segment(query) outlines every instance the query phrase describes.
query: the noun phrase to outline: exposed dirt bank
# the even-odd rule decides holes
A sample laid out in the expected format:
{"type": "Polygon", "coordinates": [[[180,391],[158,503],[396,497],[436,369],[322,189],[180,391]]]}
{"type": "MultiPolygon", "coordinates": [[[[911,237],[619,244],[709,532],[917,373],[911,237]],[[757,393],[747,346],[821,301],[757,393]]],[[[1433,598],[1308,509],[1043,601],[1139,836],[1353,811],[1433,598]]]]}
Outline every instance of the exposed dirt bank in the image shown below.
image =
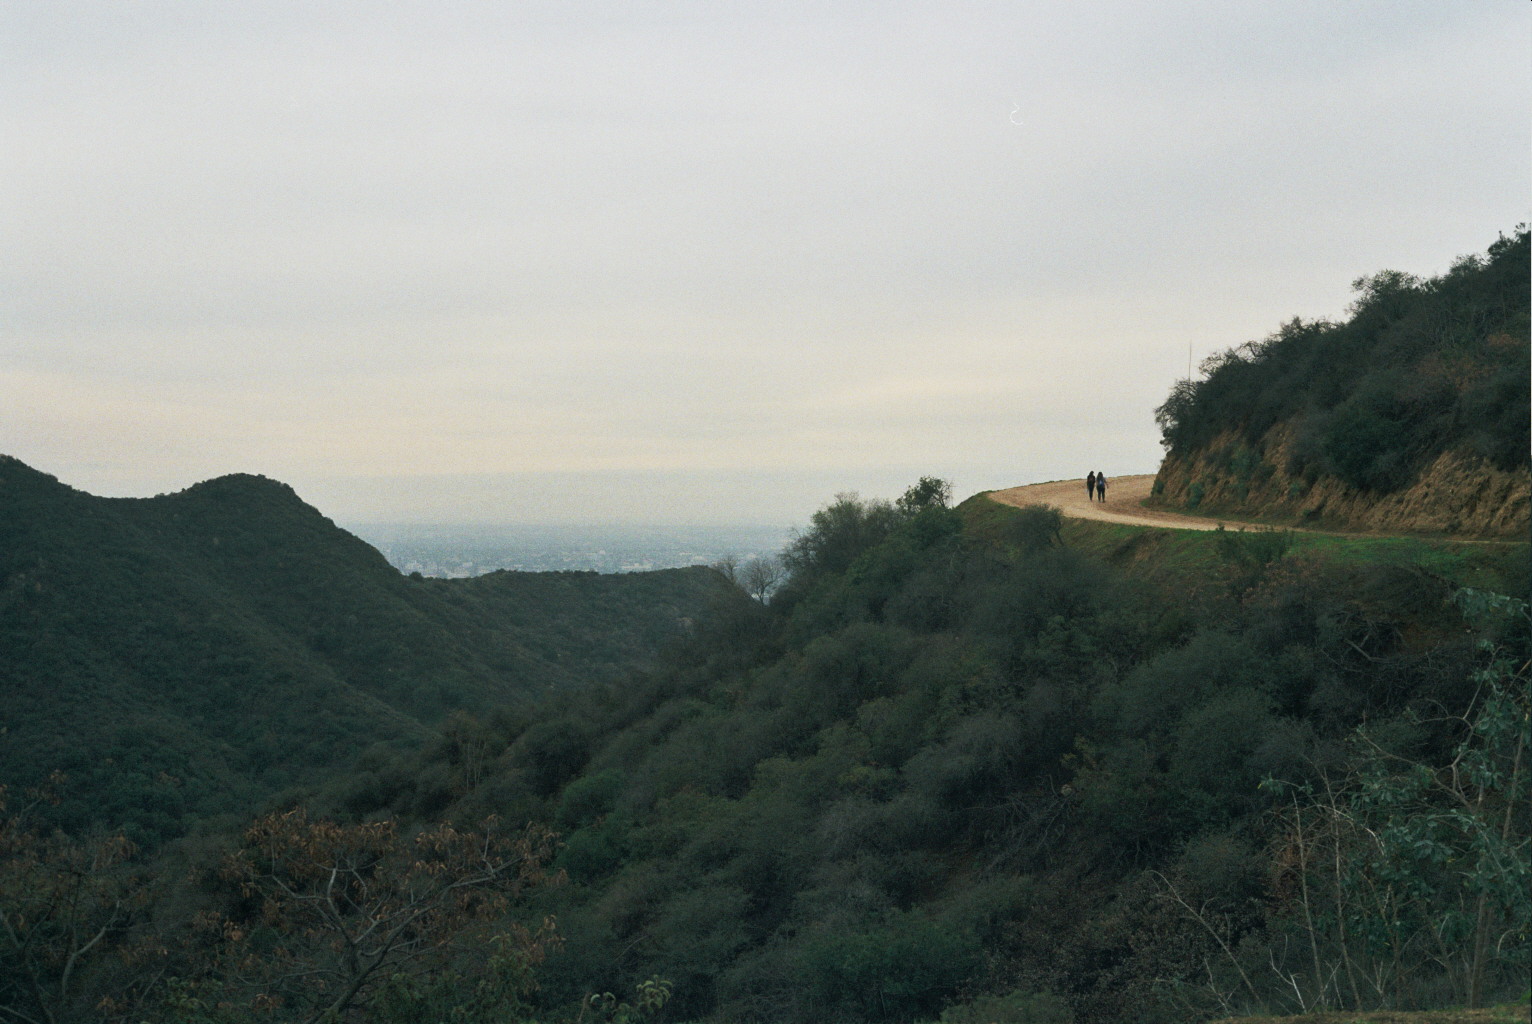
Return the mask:
{"type": "Polygon", "coordinates": [[[1279,517],[1319,530],[1349,530],[1392,534],[1427,533],[1467,538],[1526,539],[1532,524],[1532,478],[1525,469],[1507,472],[1463,453],[1445,452],[1423,469],[1411,486],[1386,495],[1364,492],[1330,476],[1311,480],[1286,473],[1292,441],[1285,428],[1278,427],[1253,449],[1234,434],[1224,435],[1203,451],[1187,456],[1168,456],[1160,469],[1161,492],[1151,502],[1157,509],[1194,508],[1207,515],[1279,517]]]}
{"type": "MultiPolygon", "coordinates": [[[[1083,480],[1056,481],[1015,487],[988,492],[989,499],[1012,506],[1045,505],[1056,507],[1068,517],[1122,524],[1184,530],[1212,531],[1222,527],[1228,529],[1289,529],[1304,533],[1389,535],[1396,531],[1380,529],[1325,530],[1260,523],[1232,516],[1201,515],[1177,512],[1160,505],[1145,507],[1143,503],[1149,499],[1156,474],[1141,474],[1110,479],[1106,503],[1087,499],[1083,480]]],[[[1453,538],[1468,543],[1491,543],[1523,540],[1513,533],[1508,538],[1460,537],[1453,538]]],[[[1398,529],[1401,534],[1411,532],[1407,529],[1398,529]]]]}

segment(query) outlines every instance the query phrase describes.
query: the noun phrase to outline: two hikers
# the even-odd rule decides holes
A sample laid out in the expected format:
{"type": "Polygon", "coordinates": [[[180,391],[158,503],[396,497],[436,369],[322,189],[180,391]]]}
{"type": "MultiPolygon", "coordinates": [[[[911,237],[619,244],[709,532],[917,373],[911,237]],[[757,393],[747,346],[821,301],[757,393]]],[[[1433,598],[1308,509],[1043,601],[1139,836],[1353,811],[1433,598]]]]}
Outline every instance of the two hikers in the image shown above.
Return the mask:
{"type": "Polygon", "coordinates": [[[1085,482],[1088,500],[1095,500],[1106,501],[1107,479],[1104,474],[1093,471],[1088,474],[1085,482]]]}

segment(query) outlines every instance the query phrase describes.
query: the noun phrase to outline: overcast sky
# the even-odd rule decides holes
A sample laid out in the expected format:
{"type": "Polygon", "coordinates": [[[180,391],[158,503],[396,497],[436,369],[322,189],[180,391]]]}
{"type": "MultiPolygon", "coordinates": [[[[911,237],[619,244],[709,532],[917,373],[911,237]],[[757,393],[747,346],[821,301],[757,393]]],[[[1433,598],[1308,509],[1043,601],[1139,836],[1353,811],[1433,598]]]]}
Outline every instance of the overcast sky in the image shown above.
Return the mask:
{"type": "Polygon", "coordinates": [[[1161,455],[1152,412],[1192,359],[1272,332],[1287,318],[1343,317],[1353,278],[1387,268],[1434,275],[1529,218],[1532,5],[1522,0],[1264,0],[1041,2],[272,2],[0,0],[0,450],[93,494],[147,496],[234,471],[277,477],[337,521],[801,522],[840,490],[892,497],[922,474],[948,477],[960,498],[979,490],[1086,474],[1153,472],[1161,455]]]}

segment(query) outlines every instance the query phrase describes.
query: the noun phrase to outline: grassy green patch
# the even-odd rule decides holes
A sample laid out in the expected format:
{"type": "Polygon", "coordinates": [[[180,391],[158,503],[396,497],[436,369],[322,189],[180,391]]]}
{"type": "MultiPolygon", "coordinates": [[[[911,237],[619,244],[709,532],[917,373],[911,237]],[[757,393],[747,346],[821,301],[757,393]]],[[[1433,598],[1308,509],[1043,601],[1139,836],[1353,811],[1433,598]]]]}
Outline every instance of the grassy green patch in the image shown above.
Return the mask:
{"type": "Polygon", "coordinates": [[[1518,595],[1526,593],[1532,573],[1532,545],[1525,543],[1479,543],[1411,537],[1342,536],[1323,534],[1295,534],[1293,550],[1327,559],[1364,564],[1413,566],[1458,584],[1518,595]]]}
{"type": "MultiPolygon", "coordinates": [[[[1473,542],[1412,536],[1343,535],[1293,532],[1287,558],[1305,557],[1333,564],[1414,569],[1445,580],[1452,584],[1517,595],[1526,593],[1532,580],[1532,544],[1505,542],[1473,542]]],[[[1138,575],[1170,582],[1186,578],[1206,579],[1216,574],[1227,561],[1218,531],[1175,530],[1065,518],[1062,531],[1063,544],[1138,575]]],[[[1006,528],[1022,510],[977,496],[960,506],[969,537],[997,542],[1008,535],[1006,528]]]]}

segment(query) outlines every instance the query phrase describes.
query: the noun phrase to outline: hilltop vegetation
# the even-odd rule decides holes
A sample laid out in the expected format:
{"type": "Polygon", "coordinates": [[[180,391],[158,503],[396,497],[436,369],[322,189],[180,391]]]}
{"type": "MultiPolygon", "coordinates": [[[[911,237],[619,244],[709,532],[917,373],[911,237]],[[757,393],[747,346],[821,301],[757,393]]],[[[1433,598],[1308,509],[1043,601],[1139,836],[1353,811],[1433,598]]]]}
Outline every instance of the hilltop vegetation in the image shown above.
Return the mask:
{"type": "Polygon", "coordinates": [[[1529,237],[1525,226],[1492,244],[1483,256],[1463,256],[1441,277],[1424,280],[1392,269],[1356,280],[1350,320],[1340,323],[1294,319],[1263,341],[1249,342],[1209,358],[1202,366],[1205,379],[1180,381],[1158,411],[1167,456],[1155,489],[1169,503],[1190,508],[1258,514],[1296,514],[1314,523],[1524,537],[1529,528],[1529,237]]]}
{"type": "Polygon", "coordinates": [[[372,744],[411,746],[425,741],[452,710],[488,715],[557,689],[621,676],[651,659],[713,601],[735,596],[712,574],[703,569],[634,575],[496,573],[470,580],[448,581],[402,577],[372,548],[334,526],[284,485],[251,475],[226,477],[154,499],[103,499],[79,492],[6,457],[0,462],[0,691],[5,693],[0,780],[26,788],[61,770],[74,780],[51,819],[72,829],[125,828],[136,842],[153,843],[219,813],[245,813],[267,794],[349,763],[372,744]]]}

